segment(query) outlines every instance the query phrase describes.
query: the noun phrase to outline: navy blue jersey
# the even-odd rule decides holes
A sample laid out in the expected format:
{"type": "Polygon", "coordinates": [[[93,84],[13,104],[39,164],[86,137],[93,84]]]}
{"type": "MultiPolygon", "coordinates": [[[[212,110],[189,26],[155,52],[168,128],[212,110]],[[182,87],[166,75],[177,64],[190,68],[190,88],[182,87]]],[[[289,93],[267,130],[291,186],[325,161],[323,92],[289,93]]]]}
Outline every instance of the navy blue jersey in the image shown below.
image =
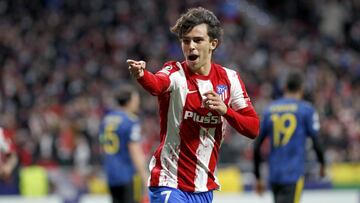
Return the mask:
{"type": "Polygon", "coordinates": [[[278,184],[295,183],[304,173],[304,164],[306,155],[305,148],[307,136],[317,136],[320,127],[318,115],[310,103],[300,100],[286,98],[282,98],[270,104],[265,111],[261,122],[260,137],[269,136],[270,139],[271,149],[269,156],[269,167],[270,171],[269,178],[271,183],[280,183],[278,184]]]}
{"type": "Polygon", "coordinates": [[[104,166],[107,177],[108,183],[110,186],[114,186],[129,183],[132,179],[136,171],[131,159],[130,154],[128,148],[128,143],[139,141],[140,137],[140,127],[138,119],[134,117],[130,117],[127,113],[119,110],[114,110],[108,112],[104,117],[101,123],[100,128],[100,140],[103,148],[104,154],[104,166]]]}

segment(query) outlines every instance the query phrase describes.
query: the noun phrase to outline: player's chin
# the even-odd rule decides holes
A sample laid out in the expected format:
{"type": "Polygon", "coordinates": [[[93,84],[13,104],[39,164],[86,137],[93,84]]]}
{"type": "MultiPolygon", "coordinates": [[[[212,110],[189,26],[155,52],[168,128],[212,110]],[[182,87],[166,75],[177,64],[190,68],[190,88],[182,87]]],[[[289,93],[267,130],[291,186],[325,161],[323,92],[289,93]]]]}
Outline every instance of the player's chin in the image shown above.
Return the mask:
{"type": "Polygon", "coordinates": [[[193,61],[189,60],[187,60],[187,64],[189,68],[193,70],[197,70],[199,67],[199,65],[197,64],[199,64],[197,60],[193,61]]]}
{"type": "Polygon", "coordinates": [[[196,64],[197,62],[197,60],[194,60],[186,59],[186,61],[188,65],[192,64],[196,64]]]}

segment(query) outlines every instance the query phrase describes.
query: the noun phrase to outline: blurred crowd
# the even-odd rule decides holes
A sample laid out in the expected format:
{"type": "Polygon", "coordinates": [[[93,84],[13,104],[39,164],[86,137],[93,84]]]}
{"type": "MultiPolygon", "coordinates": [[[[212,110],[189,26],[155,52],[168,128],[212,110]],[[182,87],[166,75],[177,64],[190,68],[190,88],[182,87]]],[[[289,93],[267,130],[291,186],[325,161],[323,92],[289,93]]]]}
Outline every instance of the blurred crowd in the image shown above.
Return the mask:
{"type": "MultiPolygon", "coordinates": [[[[87,0],[44,0],[40,1],[12,0],[0,0],[0,123],[12,136],[17,147],[21,166],[40,164],[48,167],[71,166],[86,170],[89,165],[99,165],[101,159],[98,138],[99,121],[104,111],[111,106],[111,91],[114,87],[133,81],[127,71],[126,58],[141,59],[147,61],[149,69],[155,73],[167,60],[183,60],[181,48],[177,39],[170,33],[169,28],[184,10],[193,6],[203,6],[213,11],[221,20],[224,30],[223,42],[215,52],[215,61],[239,72],[247,87],[248,92],[259,114],[270,101],[281,96],[281,88],[284,76],[291,69],[301,69],[306,76],[306,98],[314,104],[319,112],[322,126],[320,135],[325,149],[327,162],[360,162],[360,2],[355,0],[337,1],[338,0],[301,1],[249,0],[186,0],[182,1],[172,0],[87,0]]],[[[143,124],[144,148],[149,156],[158,138],[157,99],[142,90],[142,111],[140,116],[143,124]]],[[[244,162],[251,160],[252,143],[230,131],[224,142],[224,153],[232,153],[232,157],[226,156],[220,162],[244,162]]]]}

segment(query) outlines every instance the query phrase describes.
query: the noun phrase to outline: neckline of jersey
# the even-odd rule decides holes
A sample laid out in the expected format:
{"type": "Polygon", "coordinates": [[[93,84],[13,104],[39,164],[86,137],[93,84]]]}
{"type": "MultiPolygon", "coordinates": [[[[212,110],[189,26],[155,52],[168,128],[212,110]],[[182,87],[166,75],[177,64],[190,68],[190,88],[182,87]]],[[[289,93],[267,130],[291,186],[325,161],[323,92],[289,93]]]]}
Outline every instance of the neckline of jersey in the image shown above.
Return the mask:
{"type": "Polygon", "coordinates": [[[215,63],[211,63],[211,67],[210,71],[208,75],[200,75],[195,73],[190,70],[185,60],[184,62],[182,62],[185,72],[187,72],[187,73],[191,78],[205,80],[209,80],[209,78],[211,78],[215,71],[214,68],[215,70],[215,63]]]}

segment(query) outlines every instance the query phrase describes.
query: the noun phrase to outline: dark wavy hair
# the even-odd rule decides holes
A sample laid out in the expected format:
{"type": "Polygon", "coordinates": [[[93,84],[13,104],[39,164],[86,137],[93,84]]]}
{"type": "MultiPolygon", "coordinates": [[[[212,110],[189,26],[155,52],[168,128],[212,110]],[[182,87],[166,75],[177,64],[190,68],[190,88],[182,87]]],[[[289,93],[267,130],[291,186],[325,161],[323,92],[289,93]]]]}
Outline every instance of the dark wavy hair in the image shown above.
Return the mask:
{"type": "Polygon", "coordinates": [[[176,34],[179,39],[182,39],[183,36],[189,32],[190,32],[193,27],[198,25],[201,24],[207,24],[208,31],[207,35],[211,38],[209,40],[218,39],[219,43],[217,44],[220,44],[222,36],[223,31],[222,30],[220,22],[213,12],[202,7],[196,7],[198,8],[193,8],[189,9],[186,13],[182,14],[181,16],[177,21],[175,25],[170,29],[172,33],[176,34]]]}

